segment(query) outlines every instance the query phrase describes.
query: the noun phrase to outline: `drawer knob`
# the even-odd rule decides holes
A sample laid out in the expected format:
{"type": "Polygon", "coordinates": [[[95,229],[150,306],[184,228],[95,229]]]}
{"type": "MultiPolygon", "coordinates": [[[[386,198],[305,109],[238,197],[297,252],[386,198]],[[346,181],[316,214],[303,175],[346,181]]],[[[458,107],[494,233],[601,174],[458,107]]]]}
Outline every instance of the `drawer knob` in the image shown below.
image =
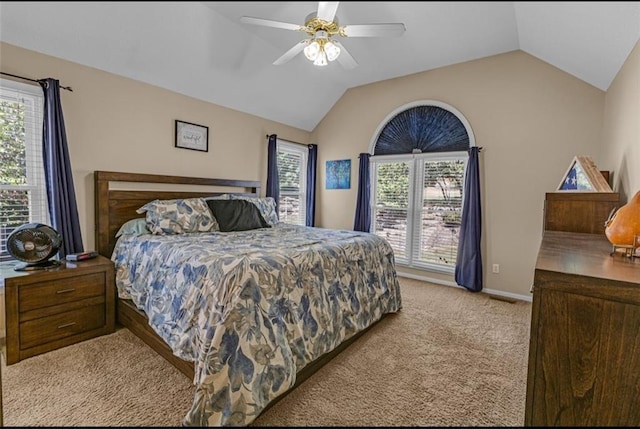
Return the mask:
{"type": "Polygon", "coordinates": [[[76,322],[72,322],[64,324],[58,326],[57,329],[61,329],[72,326],[76,324],[76,322]]]}
{"type": "Polygon", "coordinates": [[[75,288],[71,288],[69,289],[65,289],[56,291],[57,294],[60,294],[67,293],[75,291],[75,288]]]}

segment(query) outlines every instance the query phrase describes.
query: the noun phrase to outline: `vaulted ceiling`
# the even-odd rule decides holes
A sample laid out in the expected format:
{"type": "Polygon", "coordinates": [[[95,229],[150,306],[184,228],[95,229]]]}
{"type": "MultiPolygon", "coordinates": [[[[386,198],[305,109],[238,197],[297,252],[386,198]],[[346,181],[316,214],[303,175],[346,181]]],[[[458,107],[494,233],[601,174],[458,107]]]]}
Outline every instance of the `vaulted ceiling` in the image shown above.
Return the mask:
{"type": "MultiPolygon", "coordinates": [[[[318,9],[318,2],[4,2],[0,3],[0,39],[4,42],[151,84],[193,97],[305,130],[312,131],[347,89],[353,87],[520,49],[602,90],[606,91],[640,37],[640,2],[340,2],[336,15],[340,24],[404,23],[406,30],[401,37],[344,37],[339,40],[359,65],[349,71],[335,61],[324,67],[316,67],[301,54],[285,64],[276,66],[273,62],[307,35],[300,32],[240,23],[240,17],[248,16],[303,25],[306,16],[318,9]]],[[[60,82],[72,86],[74,82],[60,82]]]]}

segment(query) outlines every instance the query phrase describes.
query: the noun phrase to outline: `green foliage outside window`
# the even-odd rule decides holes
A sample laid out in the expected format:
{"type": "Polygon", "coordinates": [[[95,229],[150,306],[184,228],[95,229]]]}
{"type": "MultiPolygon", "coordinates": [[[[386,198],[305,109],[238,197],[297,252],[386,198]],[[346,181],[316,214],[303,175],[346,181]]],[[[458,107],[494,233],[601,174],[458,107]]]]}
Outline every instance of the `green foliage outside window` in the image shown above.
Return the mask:
{"type": "MultiPolygon", "coordinates": [[[[0,147],[0,185],[27,185],[26,166],[25,133],[25,109],[23,104],[0,101],[0,138],[2,143],[0,147]]],[[[23,190],[0,189],[0,226],[18,226],[28,221],[29,217],[23,208],[28,207],[28,193],[23,190]]]]}
{"type": "Polygon", "coordinates": [[[437,188],[440,192],[446,206],[452,199],[451,190],[458,190],[462,187],[464,174],[464,163],[461,161],[431,161],[428,165],[429,174],[425,174],[425,188],[437,188]]]}
{"type": "Polygon", "coordinates": [[[387,207],[400,208],[407,208],[409,203],[409,165],[403,162],[397,163],[383,163],[378,166],[378,181],[376,187],[377,194],[376,198],[377,204],[387,207]]]}
{"type": "Polygon", "coordinates": [[[0,148],[0,183],[6,185],[17,185],[26,184],[25,129],[24,118],[25,120],[25,110],[23,105],[19,103],[11,103],[4,101],[0,101],[0,133],[2,144],[0,148]]]}
{"type": "MultiPolygon", "coordinates": [[[[376,197],[377,204],[387,207],[400,208],[407,208],[409,204],[409,165],[403,161],[395,163],[382,163],[378,165],[376,189],[377,193],[376,197]]],[[[428,162],[425,176],[424,187],[437,189],[442,198],[437,205],[445,207],[449,206],[454,198],[461,193],[457,192],[452,196],[452,190],[459,191],[462,186],[464,174],[464,162],[457,161],[432,161],[428,162]]]]}
{"type": "Polygon", "coordinates": [[[284,191],[292,191],[296,192],[299,191],[300,181],[299,160],[299,156],[297,155],[285,152],[278,152],[277,158],[280,189],[284,191]]]}

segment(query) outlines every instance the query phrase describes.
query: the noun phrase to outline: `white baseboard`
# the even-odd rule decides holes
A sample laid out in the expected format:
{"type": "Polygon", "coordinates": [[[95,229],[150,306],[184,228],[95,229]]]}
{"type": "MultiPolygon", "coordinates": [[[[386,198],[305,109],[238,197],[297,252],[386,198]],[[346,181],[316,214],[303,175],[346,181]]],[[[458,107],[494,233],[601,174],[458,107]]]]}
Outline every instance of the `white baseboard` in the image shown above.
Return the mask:
{"type": "MultiPolygon", "coordinates": [[[[456,287],[460,288],[465,289],[464,287],[458,285],[454,282],[407,273],[398,271],[397,274],[400,277],[404,277],[427,282],[432,283],[448,286],[456,287]]],[[[504,297],[523,301],[532,302],[532,296],[528,296],[495,290],[483,288],[482,292],[489,294],[500,296],[504,297]]]]}
{"type": "Polygon", "coordinates": [[[396,273],[400,277],[404,277],[422,281],[439,284],[449,286],[458,287],[462,287],[453,282],[440,279],[427,277],[399,271],[396,273]]]}
{"type": "Polygon", "coordinates": [[[489,294],[510,298],[523,301],[532,302],[532,295],[523,295],[500,291],[499,290],[485,289],[483,288],[482,292],[485,292],[489,294]]]}

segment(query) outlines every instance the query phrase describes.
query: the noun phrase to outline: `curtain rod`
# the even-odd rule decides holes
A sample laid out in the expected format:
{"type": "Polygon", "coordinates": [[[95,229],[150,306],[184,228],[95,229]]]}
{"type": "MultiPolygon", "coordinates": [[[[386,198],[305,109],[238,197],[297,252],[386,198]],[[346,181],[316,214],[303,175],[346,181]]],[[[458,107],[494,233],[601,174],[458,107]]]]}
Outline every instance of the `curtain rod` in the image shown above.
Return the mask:
{"type": "MultiPolygon", "coordinates": [[[[40,83],[40,80],[37,80],[21,76],[8,73],[4,72],[0,72],[1,75],[5,75],[20,79],[21,79],[37,83],[40,83]]],[[[73,92],[72,88],[71,87],[61,86],[60,87],[60,88],[73,92]]]]}
{"type": "MultiPolygon", "coordinates": [[[[473,147],[477,147],[479,152],[480,152],[484,149],[482,148],[484,147],[472,146],[469,148],[473,147]]],[[[406,153],[404,154],[390,154],[393,155],[411,155],[414,153],[406,153]]],[[[375,155],[370,154],[369,153],[370,157],[374,157],[375,155]]],[[[359,153],[358,158],[360,158],[361,153],[360,155],[359,153]]],[[[425,152],[423,153],[427,153],[429,152],[425,152]]]]}
{"type": "MultiPolygon", "coordinates": [[[[288,143],[296,144],[304,146],[310,146],[307,144],[305,144],[288,140],[277,137],[278,140],[280,140],[284,141],[288,143]]],[[[270,135],[268,134],[267,133],[266,138],[269,139],[270,135]]]]}

